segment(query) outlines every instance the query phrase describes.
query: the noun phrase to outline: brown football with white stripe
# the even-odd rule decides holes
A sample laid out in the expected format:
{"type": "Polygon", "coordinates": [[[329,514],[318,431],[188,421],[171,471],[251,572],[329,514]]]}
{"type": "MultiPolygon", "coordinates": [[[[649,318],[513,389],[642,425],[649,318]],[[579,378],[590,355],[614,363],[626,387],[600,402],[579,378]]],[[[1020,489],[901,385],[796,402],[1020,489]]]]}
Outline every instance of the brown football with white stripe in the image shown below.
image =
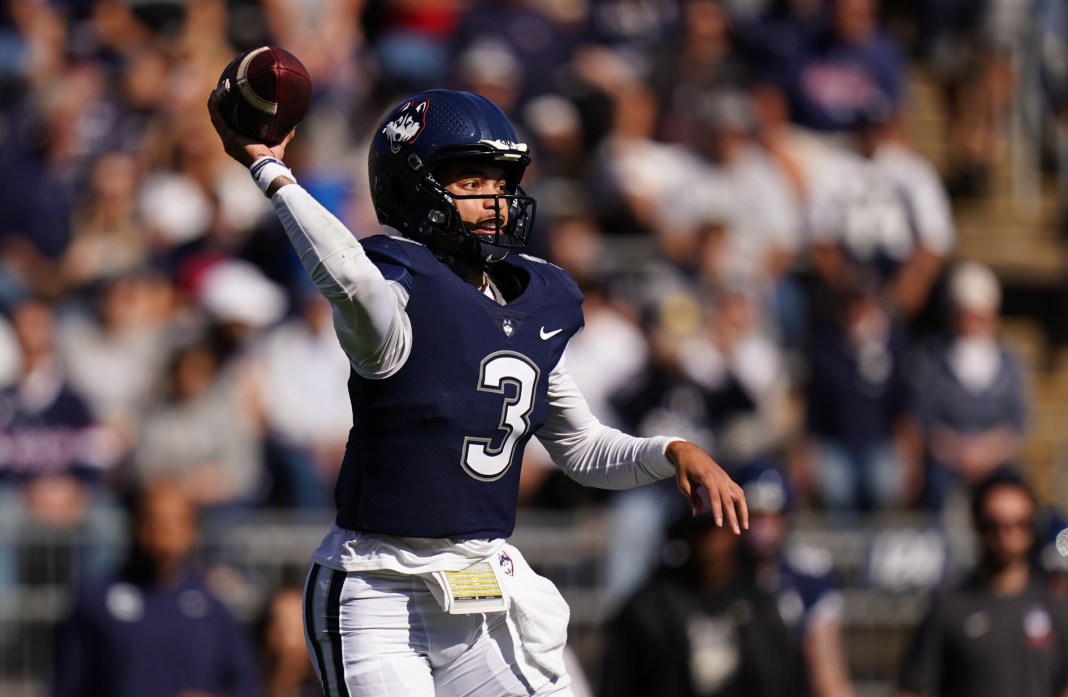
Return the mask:
{"type": "Polygon", "coordinates": [[[277,144],[300,123],[309,109],[312,96],[312,83],[308,71],[294,55],[276,46],[264,46],[244,51],[234,58],[221,74],[216,91],[221,114],[235,130],[255,140],[271,145],[277,144]]]}

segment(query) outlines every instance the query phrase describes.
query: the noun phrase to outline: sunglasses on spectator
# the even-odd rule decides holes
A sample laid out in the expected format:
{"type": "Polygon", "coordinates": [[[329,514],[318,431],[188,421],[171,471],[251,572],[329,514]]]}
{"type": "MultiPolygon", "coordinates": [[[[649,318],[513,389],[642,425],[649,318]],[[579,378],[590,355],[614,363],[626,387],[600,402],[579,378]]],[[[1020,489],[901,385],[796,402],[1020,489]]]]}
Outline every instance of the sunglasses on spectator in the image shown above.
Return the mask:
{"type": "Polygon", "coordinates": [[[1032,531],[1033,527],[1033,520],[1024,518],[1026,519],[995,520],[987,519],[980,522],[980,529],[984,532],[992,532],[996,531],[1003,532],[1008,532],[1016,530],[1032,531]]]}

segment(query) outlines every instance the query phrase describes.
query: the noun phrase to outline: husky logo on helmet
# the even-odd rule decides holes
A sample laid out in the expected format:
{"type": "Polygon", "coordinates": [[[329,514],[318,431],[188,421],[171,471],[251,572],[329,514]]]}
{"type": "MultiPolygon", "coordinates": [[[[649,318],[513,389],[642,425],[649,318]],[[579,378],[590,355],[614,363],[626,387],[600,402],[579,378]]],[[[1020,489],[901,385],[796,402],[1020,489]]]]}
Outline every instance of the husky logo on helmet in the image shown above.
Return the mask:
{"type": "Polygon", "coordinates": [[[395,154],[399,152],[402,143],[408,143],[415,140],[425,127],[427,113],[429,101],[425,100],[413,106],[414,101],[410,101],[403,106],[395,119],[386,123],[382,131],[390,143],[391,151],[395,154]]]}

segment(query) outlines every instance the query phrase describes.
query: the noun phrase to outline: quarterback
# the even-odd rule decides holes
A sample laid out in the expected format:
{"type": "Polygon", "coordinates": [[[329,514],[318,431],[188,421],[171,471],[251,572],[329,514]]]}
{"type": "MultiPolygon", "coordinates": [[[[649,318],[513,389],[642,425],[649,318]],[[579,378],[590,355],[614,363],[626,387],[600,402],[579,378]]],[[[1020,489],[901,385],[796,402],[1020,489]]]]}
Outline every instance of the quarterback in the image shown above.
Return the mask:
{"type": "Polygon", "coordinates": [[[583,326],[582,297],[574,281],[561,268],[523,253],[533,225],[535,202],[519,185],[531,155],[502,110],[478,94],[435,89],[411,96],[390,111],[373,135],[369,158],[370,196],[380,222],[397,231],[360,240],[312,198],[282,161],[289,138],[273,147],[251,141],[228,128],[211,97],[208,107],[226,152],[245,166],[270,200],[311,279],[333,306],[336,334],[352,365],[349,385],[354,421],[335,491],[336,519],[313,556],[305,591],[305,627],[309,650],[326,695],[483,695],[572,695],[563,657],[569,610],[553,583],[535,574],[509,539],[515,524],[520,465],[525,444],[536,435],[560,468],[583,485],[615,489],[635,487],[673,476],[697,514],[708,505],[716,522],[740,533],[749,523],[742,489],[699,447],[674,437],[637,438],[604,426],[594,417],[564,365],[565,346],[583,326]]]}

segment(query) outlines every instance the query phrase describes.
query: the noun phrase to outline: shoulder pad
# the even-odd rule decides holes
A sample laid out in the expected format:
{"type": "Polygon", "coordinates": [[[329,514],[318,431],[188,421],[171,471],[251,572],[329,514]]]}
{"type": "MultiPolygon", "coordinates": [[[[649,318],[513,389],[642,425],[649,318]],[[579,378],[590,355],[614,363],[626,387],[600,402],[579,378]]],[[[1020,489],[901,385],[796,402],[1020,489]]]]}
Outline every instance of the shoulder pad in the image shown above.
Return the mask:
{"type": "Polygon", "coordinates": [[[563,268],[544,259],[526,253],[522,253],[517,255],[529,261],[550,266],[562,271],[566,272],[563,268]]]}

